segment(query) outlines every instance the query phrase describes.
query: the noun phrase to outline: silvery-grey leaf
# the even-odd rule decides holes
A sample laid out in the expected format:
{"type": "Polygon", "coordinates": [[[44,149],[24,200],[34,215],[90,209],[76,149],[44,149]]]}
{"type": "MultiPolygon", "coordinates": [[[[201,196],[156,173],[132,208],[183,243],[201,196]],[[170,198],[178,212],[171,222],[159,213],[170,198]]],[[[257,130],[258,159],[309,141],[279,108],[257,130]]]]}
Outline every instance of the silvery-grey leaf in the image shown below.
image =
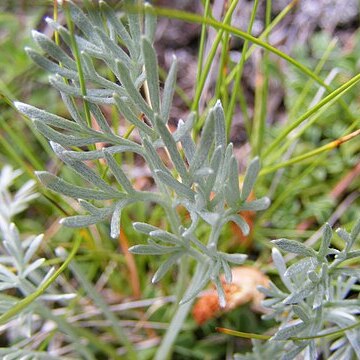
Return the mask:
{"type": "Polygon", "coordinates": [[[231,143],[230,142],[226,148],[224,158],[222,162],[221,167],[218,172],[218,176],[216,179],[215,185],[215,189],[222,189],[224,188],[224,184],[227,180],[229,172],[230,166],[230,161],[233,154],[233,144],[231,143]]]}
{"type": "MultiPolygon", "coordinates": [[[[88,18],[79,7],[76,6],[73,2],[69,1],[68,3],[69,9],[70,7],[71,18],[79,29],[83,32],[83,34],[93,40],[94,37],[92,32],[93,28],[93,25],[88,18]]],[[[97,38],[96,37],[94,42],[96,42],[97,38]]]]}
{"type": "Polygon", "coordinates": [[[182,138],[190,135],[192,130],[195,123],[195,113],[191,112],[193,113],[190,113],[185,122],[181,119],[179,121],[177,125],[177,128],[173,134],[172,134],[175,141],[176,142],[180,141],[182,138]]]}
{"type": "Polygon", "coordinates": [[[202,167],[195,171],[194,176],[196,178],[201,178],[209,176],[209,175],[213,174],[213,169],[210,167],[202,167]]]}
{"type": "Polygon", "coordinates": [[[116,161],[111,154],[109,154],[105,149],[104,152],[105,158],[108,164],[111,171],[120,185],[123,187],[124,191],[128,193],[129,194],[133,194],[135,191],[131,183],[125,174],[121,167],[116,161]]]}
{"type": "Polygon", "coordinates": [[[82,162],[72,159],[66,156],[65,149],[60,145],[51,141],[51,145],[54,151],[61,160],[68,165],[85,180],[91,183],[97,187],[110,193],[114,193],[115,196],[116,194],[118,192],[109,185],[92,170],[82,162]]]}
{"type": "Polygon", "coordinates": [[[143,156],[143,150],[141,146],[131,141],[124,139],[120,140],[125,142],[123,145],[109,146],[102,150],[82,151],[71,151],[67,150],[63,152],[65,155],[76,160],[83,161],[90,160],[101,159],[105,157],[104,153],[105,151],[110,154],[114,155],[115,154],[127,152],[132,152],[143,156]]]}
{"type": "Polygon", "coordinates": [[[129,248],[129,251],[134,254],[145,255],[156,255],[169,254],[178,251],[178,248],[174,247],[157,246],[151,245],[136,245],[129,248]]]}
{"type": "Polygon", "coordinates": [[[179,238],[175,235],[166,231],[159,229],[155,229],[157,230],[152,230],[149,234],[149,235],[157,240],[164,241],[162,242],[170,243],[176,245],[178,245],[182,243],[182,239],[179,238]]]}
{"type": "Polygon", "coordinates": [[[259,172],[260,168],[260,162],[258,157],[255,157],[250,163],[247,169],[244,180],[241,193],[241,200],[245,202],[248,198],[252,190],[259,172]]]}
{"type": "Polygon", "coordinates": [[[34,63],[35,63],[40,67],[51,73],[56,74],[58,74],[63,77],[67,79],[77,79],[78,75],[76,71],[70,70],[64,67],[59,66],[59,65],[43,56],[38,53],[32,49],[26,46],[25,50],[34,63]]]}
{"type": "MultiPolygon", "coordinates": [[[[221,261],[218,257],[212,267],[212,271],[211,274],[210,279],[215,282],[215,280],[219,278],[221,266],[221,261]]],[[[215,251],[215,247],[213,247],[214,252],[215,251]]],[[[210,246],[207,247],[211,247],[211,244],[210,246]]]]}
{"type": "Polygon", "coordinates": [[[135,78],[134,83],[135,88],[139,90],[139,92],[141,88],[144,84],[146,80],[146,74],[144,71],[142,72],[135,78]]]}
{"type": "Polygon", "coordinates": [[[145,67],[148,89],[149,87],[149,93],[151,105],[155,113],[160,114],[160,94],[159,83],[158,66],[156,54],[154,49],[149,40],[144,36],[142,36],[142,42],[141,40],[143,58],[145,67]]]}
{"type": "Polygon", "coordinates": [[[304,279],[304,284],[294,291],[287,297],[283,300],[283,303],[287,305],[290,304],[294,304],[298,303],[308,296],[313,292],[316,287],[316,284],[312,283],[311,281],[307,280],[304,279]]]}
{"type": "MultiPolygon", "coordinates": [[[[142,25],[141,27],[142,19],[142,14],[139,13],[141,12],[128,12],[127,16],[130,32],[131,37],[137,52],[135,58],[137,58],[139,54],[140,56],[141,38],[141,33],[142,25]]],[[[130,6],[133,5],[133,2],[128,0],[126,3],[130,5],[130,6]]]]}
{"type": "Polygon", "coordinates": [[[89,101],[100,103],[113,103],[112,97],[114,92],[112,89],[87,89],[86,94],[83,93],[82,89],[78,86],[65,83],[59,75],[49,76],[49,80],[50,84],[58,90],[70,96],[78,97],[82,99],[86,99],[89,101]]]}
{"type": "Polygon", "coordinates": [[[163,263],[160,266],[154,275],[152,279],[152,284],[156,283],[163,278],[168,271],[184,254],[185,253],[181,251],[173,254],[163,263]]]}
{"type": "MultiPolygon", "coordinates": [[[[195,155],[196,149],[195,143],[194,142],[190,134],[191,133],[185,132],[183,136],[182,136],[180,140],[185,154],[185,156],[190,164],[193,160],[195,155]]],[[[186,122],[185,121],[184,126],[190,121],[193,123],[195,118],[195,113],[191,113],[188,118],[186,122]]],[[[183,120],[179,120],[179,124],[181,121],[183,120]]]]}
{"type": "Polygon", "coordinates": [[[178,181],[171,175],[161,170],[155,170],[155,173],[160,180],[166,185],[172,188],[179,196],[183,196],[190,200],[194,200],[194,196],[195,194],[191,188],[183,184],[178,181]]]}
{"type": "Polygon", "coordinates": [[[21,276],[25,278],[26,277],[32,272],[38,268],[45,262],[45,258],[41,258],[36,260],[32,263],[27,265],[25,269],[22,273],[21,276]]]}
{"type": "Polygon", "coordinates": [[[106,2],[101,0],[100,2],[100,6],[102,11],[106,17],[107,21],[109,21],[113,27],[116,32],[124,43],[128,48],[131,54],[131,58],[135,58],[135,55],[133,47],[133,42],[127,30],[120,20],[119,20],[117,15],[114,11],[110,6],[106,4],[106,2]]]}
{"type": "Polygon", "coordinates": [[[332,230],[329,224],[327,223],[326,223],[323,228],[322,235],[322,240],[318,254],[319,258],[323,258],[327,255],[328,251],[328,250],[332,236],[332,230]]]}
{"type": "Polygon", "coordinates": [[[53,129],[49,126],[42,122],[43,121],[33,120],[34,124],[38,131],[44,135],[45,137],[54,142],[60,144],[64,146],[77,146],[81,147],[82,146],[91,145],[98,142],[103,142],[104,139],[101,134],[93,136],[83,137],[83,135],[76,136],[67,134],[61,133],[53,129]]]}
{"type": "Polygon", "coordinates": [[[118,94],[114,94],[113,97],[117,106],[117,107],[120,112],[125,118],[127,120],[142,131],[148,135],[153,139],[156,135],[153,129],[152,129],[142,121],[138,119],[137,115],[133,113],[129,106],[128,105],[118,94]]]}
{"type": "Polygon", "coordinates": [[[147,38],[149,39],[150,43],[153,43],[155,39],[156,25],[157,20],[156,15],[151,5],[147,2],[146,1],[144,5],[145,7],[145,27],[144,31],[147,38]]]}
{"type": "Polygon", "coordinates": [[[110,235],[113,239],[117,238],[120,234],[121,210],[129,203],[129,201],[123,200],[118,202],[115,206],[115,208],[111,218],[110,227],[110,235]]]}
{"type": "Polygon", "coordinates": [[[31,241],[30,245],[27,249],[25,253],[24,258],[23,260],[25,264],[29,262],[33,256],[40,246],[44,236],[42,235],[38,235],[31,241]]]}
{"type": "Polygon", "coordinates": [[[206,183],[206,191],[208,195],[208,197],[213,189],[219,170],[221,166],[221,162],[223,154],[223,148],[220,146],[214,150],[210,162],[210,167],[213,171],[213,173],[208,176],[206,183]]]}
{"type": "Polygon", "coordinates": [[[225,150],[227,142],[226,140],[225,121],[224,112],[221,103],[218,99],[214,107],[215,129],[215,147],[217,147],[222,146],[225,150]]]}
{"type": "Polygon", "coordinates": [[[17,282],[17,276],[11,271],[6,267],[4,265],[0,264],[0,274],[2,275],[1,278],[2,281],[6,281],[5,280],[10,283],[14,283],[13,284],[17,282]]]}
{"type": "Polygon", "coordinates": [[[352,242],[354,242],[356,240],[360,233],[360,218],[352,229],[351,234],[352,242]]]}
{"type": "Polygon", "coordinates": [[[229,201],[229,205],[235,207],[240,199],[239,181],[238,178],[238,164],[234,156],[232,156],[230,160],[229,174],[228,179],[228,184],[227,191],[228,195],[227,197],[227,201],[229,201]]]}
{"type": "Polygon", "coordinates": [[[344,267],[340,267],[342,268],[334,269],[332,270],[332,274],[336,276],[345,275],[355,277],[359,279],[360,279],[360,269],[358,268],[344,267]]]}
{"type": "Polygon", "coordinates": [[[206,211],[202,210],[201,211],[197,211],[197,212],[203,220],[204,220],[209,224],[213,226],[214,225],[219,221],[220,217],[220,215],[216,213],[206,211]]]}
{"type": "Polygon", "coordinates": [[[312,270],[308,271],[307,270],[307,275],[310,281],[316,284],[319,282],[320,278],[320,276],[318,275],[316,271],[312,270]]]}
{"type": "Polygon", "coordinates": [[[360,250],[356,251],[357,250],[353,251],[352,251],[347,254],[347,257],[348,259],[353,258],[360,257],[360,250]]]}
{"type": "Polygon", "coordinates": [[[199,293],[207,284],[209,282],[212,270],[212,266],[210,266],[207,262],[206,264],[202,264],[201,268],[197,274],[196,273],[198,281],[195,281],[192,285],[188,290],[181,301],[180,300],[180,305],[184,304],[189,301],[190,301],[196,297],[199,293]]]}
{"type": "Polygon", "coordinates": [[[155,115],[155,125],[170,155],[170,157],[176,169],[182,178],[183,182],[189,182],[189,176],[183,160],[177,148],[175,141],[167,127],[157,115],[155,115]]]}
{"type": "Polygon", "coordinates": [[[131,60],[124,50],[108,37],[101,28],[100,28],[96,26],[94,27],[93,28],[93,32],[98,36],[100,40],[100,44],[99,45],[103,50],[103,54],[111,58],[116,58],[120,60],[127,67],[129,71],[132,71],[132,62],[131,60]]]}
{"type": "Polygon", "coordinates": [[[75,293],[71,293],[67,294],[52,294],[42,295],[38,298],[44,301],[64,301],[76,298],[78,295],[75,293]]]}
{"type": "MultiPolygon", "coordinates": [[[[109,208],[99,208],[95,206],[89,202],[85,200],[81,199],[78,200],[82,208],[83,208],[88,212],[93,215],[99,215],[101,214],[109,208]]],[[[112,209],[109,209],[109,214],[111,214],[112,209]]]]}
{"type": "Polygon", "coordinates": [[[56,75],[54,76],[49,76],[49,83],[59,91],[66,94],[70,96],[73,96],[83,98],[83,94],[80,88],[81,87],[74,86],[64,82],[60,76],[56,75]]]}
{"type": "Polygon", "coordinates": [[[111,134],[111,135],[115,136],[112,130],[102,112],[98,106],[94,104],[89,103],[88,105],[90,110],[94,117],[101,130],[105,133],[111,134]]]}
{"type": "Polygon", "coordinates": [[[164,165],[154,147],[150,141],[146,138],[143,139],[143,144],[145,149],[144,156],[149,164],[153,169],[153,170],[158,169],[160,169],[165,172],[168,172],[170,176],[171,176],[170,172],[168,170],[164,165]]]}
{"type": "Polygon", "coordinates": [[[345,230],[341,228],[338,228],[336,231],[337,234],[347,243],[351,242],[351,235],[345,230]]]}
{"type": "Polygon", "coordinates": [[[221,308],[225,308],[226,304],[226,299],[224,289],[220,280],[219,277],[216,277],[213,281],[215,284],[219,299],[219,304],[221,308]]]}
{"type": "Polygon", "coordinates": [[[258,286],[257,289],[262,293],[269,297],[273,297],[277,298],[282,299],[286,297],[286,294],[283,292],[270,280],[268,284],[268,287],[258,286]]]}
{"type": "MultiPolygon", "coordinates": [[[[103,54],[100,48],[95,45],[91,42],[90,42],[79,36],[75,35],[75,38],[80,51],[86,51],[91,55],[97,58],[101,59],[103,58],[103,54]]],[[[58,32],[60,36],[69,47],[71,48],[71,36],[68,30],[64,28],[64,27],[60,25],[52,19],[47,17],[45,20],[50,27],[58,32]]]]}
{"type": "Polygon", "coordinates": [[[1,279],[1,275],[0,278],[0,291],[1,291],[9,289],[17,288],[18,286],[17,281],[15,282],[11,282],[4,280],[6,279],[1,279]]]}
{"type": "Polygon", "coordinates": [[[173,61],[170,67],[167,77],[165,81],[162,99],[161,110],[161,117],[164,122],[167,123],[168,121],[174,93],[176,84],[177,68],[177,60],[175,56],[173,56],[173,61]]]}
{"type": "Polygon", "coordinates": [[[19,265],[23,264],[23,250],[20,238],[20,235],[18,230],[14,223],[11,223],[9,227],[9,231],[4,234],[3,244],[8,253],[14,258],[19,265]]]}
{"type": "Polygon", "coordinates": [[[30,105],[25,104],[20,102],[14,102],[14,106],[16,107],[18,111],[30,118],[32,121],[36,120],[58,128],[70,131],[78,132],[82,133],[82,128],[75,122],[68,120],[64,118],[47,112],[39,109],[30,105]]]}
{"type": "MultiPolygon", "coordinates": [[[[81,60],[83,61],[84,67],[83,65],[84,78],[91,81],[109,91],[115,92],[121,96],[125,96],[126,92],[122,86],[101,76],[96,70],[93,63],[92,59],[86,51],[81,51],[81,60]]],[[[92,90],[91,88],[86,90],[92,90]]]]}
{"type": "Polygon", "coordinates": [[[298,354],[299,354],[308,346],[308,342],[304,342],[299,345],[296,345],[292,350],[288,351],[285,352],[281,359],[282,360],[292,360],[296,359],[298,354]]]}
{"type": "Polygon", "coordinates": [[[234,222],[240,229],[242,232],[244,236],[247,236],[249,234],[250,230],[250,228],[246,221],[239,215],[237,214],[235,214],[228,217],[227,220],[230,221],[234,222]]]}
{"type": "Polygon", "coordinates": [[[190,172],[193,173],[200,167],[206,164],[206,161],[209,155],[209,153],[214,137],[214,111],[211,109],[205,121],[204,128],[202,132],[200,142],[192,159],[190,166],[190,172]]]}
{"type": "Polygon", "coordinates": [[[299,274],[305,272],[305,273],[310,270],[314,270],[317,266],[317,262],[315,258],[311,257],[306,257],[308,258],[301,259],[293,264],[286,270],[285,275],[286,278],[291,278],[298,275],[299,274]]]}
{"type": "MultiPolygon", "coordinates": [[[[38,172],[35,172],[40,181],[48,188],[54,191],[70,197],[76,198],[80,198],[88,200],[109,200],[114,199],[114,194],[110,194],[104,191],[85,188],[71,184],[47,172],[42,171],[38,172]]],[[[125,198],[126,194],[118,192],[115,198],[125,198]]]]}
{"type": "Polygon", "coordinates": [[[87,127],[87,123],[85,117],[82,116],[79,112],[72,98],[70,97],[66,94],[62,92],[60,92],[61,94],[62,100],[69,112],[71,116],[75,121],[77,123],[81,126],[79,127],[87,127]]]}
{"type": "Polygon", "coordinates": [[[227,261],[226,261],[223,256],[221,259],[221,264],[224,272],[225,280],[229,285],[232,281],[232,272],[230,267],[227,261]]]}
{"type": "Polygon", "coordinates": [[[282,281],[290,291],[294,288],[291,282],[286,275],[287,270],[285,261],[280,252],[275,246],[272,250],[272,257],[274,264],[276,268],[277,269],[282,281]]]}
{"type": "Polygon", "coordinates": [[[120,78],[122,84],[126,90],[128,95],[134,103],[139,109],[141,111],[145,114],[150,121],[152,121],[154,117],[154,111],[150,108],[134,85],[130,77],[128,69],[121,61],[117,60],[116,61],[120,78]]]}
{"type": "Polygon", "coordinates": [[[301,255],[308,257],[316,257],[316,251],[311,248],[307,247],[301,243],[297,241],[285,239],[280,239],[276,240],[271,241],[278,247],[282,250],[286,252],[293,253],[301,255]]]}
{"type": "Polygon", "coordinates": [[[330,349],[332,351],[334,351],[343,346],[346,344],[346,338],[342,337],[336,340],[331,344],[330,349]]]}
{"type": "Polygon", "coordinates": [[[276,333],[271,339],[272,340],[285,340],[298,334],[305,329],[306,329],[307,325],[302,322],[299,322],[293,325],[288,325],[283,327],[279,329],[276,333]]]}
{"type": "Polygon", "coordinates": [[[91,183],[102,190],[115,195],[118,192],[109,185],[92,170],[82,162],[71,159],[66,156],[65,149],[58,144],[51,142],[51,146],[59,158],[77,172],[82,178],[91,183]]]}
{"type": "Polygon", "coordinates": [[[62,225],[73,228],[82,228],[86,227],[90,225],[96,224],[104,220],[108,217],[110,217],[111,213],[109,213],[107,217],[105,217],[98,215],[77,215],[61,219],[60,222],[62,225]]]}
{"type": "MultiPolygon", "coordinates": [[[[345,312],[339,311],[340,310],[335,310],[331,312],[331,321],[335,323],[341,328],[342,328],[354,325],[358,322],[356,317],[345,312]]],[[[354,328],[356,329],[345,331],[345,333],[346,337],[350,343],[355,352],[355,354],[360,354],[360,335],[358,329],[354,328]]]]}
{"type": "Polygon", "coordinates": [[[244,263],[248,256],[246,254],[242,254],[238,253],[231,254],[220,252],[218,253],[221,254],[222,258],[228,262],[240,265],[244,263]]]}
{"type": "Polygon", "coordinates": [[[308,324],[310,322],[311,314],[306,313],[304,307],[298,305],[294,305],[293,304],[292,309],[297,316],[301,319],[304,324],[308,324]]]}
{"type": "Polygon", "coordinates": [[[67,55],[64,50],[54,42],[45,35],[35,30],[32,30],[32,37],[45,53],[49,54],[51,57],[57,60],[65,66],[73,71],[77,71],[76,62],[67,55]]]}
{"type": "Polygon", "coordinates": [[[313,310],[320,310],[323,305],[326,299],[325,298],[325,291],[324,286],[320,283],[321,284],[317,284],[316,292],[314,292],[314,296],[312,306],[313,310]]]}
{"type": "Polygon", "coordinates": [[[155,231],[160,229],[152,225],[146,223],[138,222],[134,222],[133,224],[133,228],[137,231],[141,233],[149,235],[151,233],[149,232],[155,231]]]}
{"type": "Polygon", "coordinates": [[[70,11],[71,15],[71,19],[73,20],[76,25],[83,33],[85,35],[94,42],[96,42],[100,39],[94,33],[94,26],[93,24],[79,7],[74,4],[74,3],[70,1],[66,4],[68,4],[70,11]]]}

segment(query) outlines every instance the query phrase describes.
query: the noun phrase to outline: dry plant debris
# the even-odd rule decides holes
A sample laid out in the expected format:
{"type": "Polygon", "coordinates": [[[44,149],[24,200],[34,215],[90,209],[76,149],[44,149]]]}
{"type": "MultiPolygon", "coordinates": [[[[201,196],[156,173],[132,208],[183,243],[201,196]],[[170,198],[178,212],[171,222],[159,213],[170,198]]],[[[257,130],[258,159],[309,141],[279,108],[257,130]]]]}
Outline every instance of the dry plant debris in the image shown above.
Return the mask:
{"type": "Polygon", "coordinates": [[[269,283],[269,278],[256,267],[248,266],[240,266],[232,268],[232,281],[230,284],[226,283],[224,276],[221,279],[225,294],[226,300],[226,304],[225,308],[221,309],[219,303],[218,295],[216,289],[212,289],[203,293],[203,294],[196,302],[193,309],[193,317],[198,324],[200,325],[224,312],[228,312],[244,304],[251,302],[251,306],[254,311],[263,312],[264,310],[261,305],[261,301],[264,299],[264,295],[257,290],[257,286],[261,285],[267,287],[269,283]]]}

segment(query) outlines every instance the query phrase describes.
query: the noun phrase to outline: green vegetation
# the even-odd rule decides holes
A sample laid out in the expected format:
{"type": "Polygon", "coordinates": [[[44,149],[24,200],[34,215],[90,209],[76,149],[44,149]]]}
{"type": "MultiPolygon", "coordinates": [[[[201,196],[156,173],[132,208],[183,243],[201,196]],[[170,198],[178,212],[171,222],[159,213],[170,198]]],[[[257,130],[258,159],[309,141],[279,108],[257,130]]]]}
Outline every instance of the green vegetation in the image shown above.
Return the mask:
{"type": "Polygon", "coordinates": [[[300,352],[309,358],[354,359],[360,352],[359,323],[360,304],[359,291],[359,160],[358,57],[360,50],[356,44],[347,53],[323,32],[311,35],[308,48],[300,44],[290,55],[269,43],[269,35],[294,10],[295,0],[272,19],[271,1],[266,1],[264,29],[260,37],[251,35],[260,4],[254,1],[246,32],[231,25],[239,1],[230,2],[220,22],[214,19],[210,2],[205,0],[203,15],[127,1],[119,5],[84,1],[81,8],[70,1],[61,6],[45,2],[23,12],[13,4],[6,4],[1,14],[0,87],[2,110],[0,117],[0,236],[1,242],[0,293],[1,355],[11,358],[48,359],[73,358],[96,359],[221,359],[231,355],[237,359],[294,359],[300,352]],[[168,70],[160,69],[154,44],[157,19],[176,19],[201,26],[193,99],[176,85],[183,64],[174,58],[168,70]],[[222,308],[230,301],[227,285],[234,279],[232,268],[241,265],[261,270],[271,278],[270,286],[258,283],[268,310],[262,317],[248,304],[209,314],[208,321],[197,325],[190,310],[210,282],[222,308]],[[247,98],[246,65],[255,56],[253,99],[247,98]],[[185,121],[178,119],[173,130],[173,100],[182,99],[187,108],[185,121]],[[230,42],[235,38],[243,40],[240,59],[233,61],[230,42]],[[282,89],[283,106],[271,107],[273,84],[282,89]],[[219,67],[211,91],[205,89],[214,63],[219,67]],[[217,32],[206,50],[210,27],[217,32]],[[242,135],[241,145],[230,143],[242,135]],[[333,235],[331,227],[340,227],[333,235]],[[284,258],[278,249],[288,254],[284,258]]]}

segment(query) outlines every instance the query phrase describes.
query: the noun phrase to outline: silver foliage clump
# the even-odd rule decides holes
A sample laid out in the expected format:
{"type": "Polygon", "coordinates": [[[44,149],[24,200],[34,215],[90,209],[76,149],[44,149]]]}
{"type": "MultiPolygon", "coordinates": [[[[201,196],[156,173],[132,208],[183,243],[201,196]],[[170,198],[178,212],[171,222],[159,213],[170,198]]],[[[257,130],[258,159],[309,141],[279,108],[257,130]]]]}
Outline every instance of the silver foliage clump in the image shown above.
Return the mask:
{"type": "Polygon", "coordinates": [[[35,182],[32,180],[30,180],[23,185],[19,190],[13,193],[10,189],[14,182],[21,174],[21,170],[14,170],[10,165],[6,165],[1,169],[0,176],[0,231],[4,234],[9,227],[13,218],[16,214],[20,213],[28,207],[28,203],[35,198],[39,195],[34,191],[35,182]]]}
{"type": "MultiPolygon", "coordinates": [[[[21,175],[21,170],[13,170],[11,166],[5,164],[0,173],[0,292],[0,315],[4,314],[25,297],[31,294],[45,283],[50,276],[54,273],[54,269],[44,265],[45,259],[36,257],[43,240],[43,235],[22,237],[13,221],[13,217],[26,209],[31,201],[38,196],[34,188],[35,182],[31,180],[27,182],[15,192],[11,190],[15,180],[21,175]],[[9,295],[8,290],[16,291],[17,296],[9,295]]],[[[45,303],[49,301],[57,301],[62,302],[75,296],[71,294],[62,294],[53,286],[26,308],[21,311],[10,321],[0,327],[0,333],[5,333],[10,345],[6,349],[0,348],[0,354],[19,358],[22,351],[28,355],[32,345],[28,346],[31,341],[31,336],[34,331],[39,329],[40,324],[37,314],[43,315],[48,313],[45,303]]],[[[43,354],[37,352],[35,357],[44,358],[43,354]]],[[[49,355],[49,359],[54,358],[49,355]]]]}
{"type": "MultiPolygon", "coordinates": [[[[176,131],[171,134],[167,125],[176,81],[177,63],[174,59],[161,93],[159,83],[157,58],[153,46],[156,18],[150,10],[142,14],[130,13],[119,19],[112,9],[100,1],[100,10],[86,14],[72,2],[67,2],[72,20],[80,33],[75,38],[79,52],[83,78],[86,82],[86,93],[81,89],[77,64],[61,47],[41,33],[33,32],[34,39],[47,56],[30,49],[26,50],[36,63],[51,73],[50,83],[59,90],[72,119],[72,121],[22,103],[16,103],[17,109],[33,120],[35,127],[49,140],[58,157],[84,179],[84,186],[76,186],[48,172],[37,173],[40,180],[50,189],[64,195],[78,199],[86,214],[65,218],[62,224],[72,227],[83,227],[111,219],[111,237],[119,236],[121,212],[127,205],[137,202],[156,203],[166,211],[169,227],[169,231],[144,223],[134,223],[134,229],[148,236],[148,244],[132,246],[131,251],[136,254],[157,255],[167,255],[167,260],[161,264],[152,281],[157,282],[182,256],[191,256],[202,264],[192,289],[187,292],[183,302],[193,299],[210,279],[214,282],[219,292],[221,305],[226,302],[219,275],[223,271],[227,281],[231,281],[230,263],[239,264],[244,262],[246,254],[226,254],[217,250],[222,227],[230,221],[235,222],[246,235],[250,227],[238,213],[244,210],[258,211],[266,209],[270,205],[267,197],[247,202],[259,171],[259,160],[255,159],[250,163],[241,190],[238,181],[238,164],[233,153],[233,144],[227,144],[223,109],[219,101],[208,113],[199,143],[195,144],[190,134],[196,118],[195,114],[190,114],[186,121],[179,120],[176,131]],[[130,151],[144,159],[157,186],[157,192],[137,191],[115,157],[130,151]],[[137,129],[140,140],[122,137],[109,126],[101,107],[112,103],[124,118],[137,129]],[[200,222],[206,222],[212,229],[207,243],[197,238],[196,230],[200,222]],[[185,226],[175,208],[180,205],[186,208],[191,218],[191,226],[185,226]],[[75,104],[79,98],[97,124],[96,129],[88,123],[86,117],[75,104]],[[104,179],[95,169],[95,163],[104,158],[110,171],[104,179]],[[100,60],[117,80],[111,81],[95,68],[100,60]],[[173,163],[170,168],[158,154],[158,149],[164,149],[173,163]],[[100,143],[107,144],[101,150],[95,147],[100,143]]],[[[72,49],[71,36],[69,30],[48,18],[47,23],[58,32],[64,44],[72,49]]]]}
{"type": "Polygon", "coordinates": [[[278,247],[273,249],[272,257],[285,289],[281,290],[274,283],[270,283],[270,288],[259,288],[267,297],[262,304],[272,311],[263,318],[274,319],[282,324],[268,343],[262,344],[257,341],[254,345],[254,353],[250,355],[238,356],[239,360],[255,359],[255,353],[272,354],[271,358],[278,359],[293,359],[301,356],[306,359],[316,359],[320,356],[325,359],[337,360],[341,359],[348,360],[360,357],[360,336],[359,325],[360,303],[359,292],[356,286],[360,279],[360,268],[353,266],[360,256],[360,251],[353,248],[360,233],[360,220],[349,233],[340,227],[335,231],[344,243],[342,250],[331,247],[332,231],[328,223],[324,226],[320,248],[316,251],[312,248],[293,240],[281,239],[272,241],[278,247]],[[277,248],[283,251],[297,255],[302,258],[287,267],[284,259],[277,248]]]}

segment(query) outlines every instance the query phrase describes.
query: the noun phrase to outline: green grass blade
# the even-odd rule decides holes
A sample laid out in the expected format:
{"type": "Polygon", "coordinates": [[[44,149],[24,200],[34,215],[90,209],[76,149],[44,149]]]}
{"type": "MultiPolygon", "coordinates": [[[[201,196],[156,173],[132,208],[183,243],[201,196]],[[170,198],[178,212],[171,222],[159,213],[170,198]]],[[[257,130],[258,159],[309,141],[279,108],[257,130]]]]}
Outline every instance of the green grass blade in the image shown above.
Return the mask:
{"type": "Polygon", "coordinates": [[[273,172],[281,168],[289,166],[307,159],[327,151],[329,151],[338,147],[342,144],[360,135],[360,128],[354,132],[329,143],[316,149],[301,155],[293,158],[287,161],[272,166],[266,167],[259,173],[260,176],[268,174],[273,172]]]}
{"type": "Polygon", "coordinates": [[[268,156],[281,142],[292,130],[296,128],[310,116],[315,113],[325,105],[329,105],[335,101],[341,96],[342,96],[360,81],[360,74],[358,74],[341,86],[332,92],[321,101],[306,112],[280,133],[279,135],[272,143],[264,153],[264,157],[268,156]]]}

